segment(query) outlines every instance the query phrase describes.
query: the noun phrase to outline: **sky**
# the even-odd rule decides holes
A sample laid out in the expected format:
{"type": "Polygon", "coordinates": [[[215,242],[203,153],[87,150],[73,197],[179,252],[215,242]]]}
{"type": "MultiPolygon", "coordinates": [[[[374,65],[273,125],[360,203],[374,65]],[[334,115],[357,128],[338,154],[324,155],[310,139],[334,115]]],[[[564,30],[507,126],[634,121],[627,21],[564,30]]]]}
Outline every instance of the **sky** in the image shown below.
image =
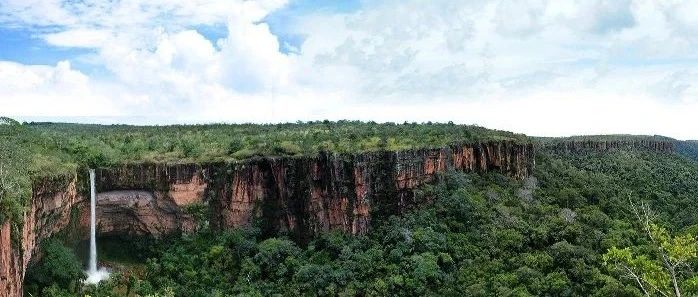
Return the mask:
{"type": "Polygon", "coordinates": [[[491,1],[385,0],[0,0],[0,115],[22,120],[141,124],[275,122],[339,119],[403,122],[448,121],[541,136],[560,136],[590,134],[659,134],[681,139],[698,139],[698,1],[658,0],[495,0],[491,1]]]}

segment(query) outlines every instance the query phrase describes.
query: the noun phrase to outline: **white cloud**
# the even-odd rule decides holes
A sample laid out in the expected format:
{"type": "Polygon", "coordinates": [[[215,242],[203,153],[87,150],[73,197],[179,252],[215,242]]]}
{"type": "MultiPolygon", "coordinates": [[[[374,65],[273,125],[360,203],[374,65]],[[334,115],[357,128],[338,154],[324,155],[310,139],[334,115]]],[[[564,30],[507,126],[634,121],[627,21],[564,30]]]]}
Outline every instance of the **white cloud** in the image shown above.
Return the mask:
{"type": "Polygon", "coordinates": [[[256,92],[283,86],[288,83],[288,67],[289,57],[279,52],[279,41],[270,31],[267,24],[263,23],[256,24],[248,21],[239,14],[234,14],[228,24],[228,37],[219,41],[218,45],[221,49],[219,62],[223,70],[222,83],[242,92],[256,92]]]}
{"type": "Polygon", "coordinates": [[[40,115],[44,116],[59,115],[115,115],[114,100],[120,98],[113,94],[107,94],[96,92],[95,87],[88,77],[81,73],[72,69],[70,63],[66,61],[62,61],[55,66],[30,66],[9,62],[0,62],[0,102],[2,106],[2,113],[10,115],[40,115]]]}
{"type": "Polygon", "coordinates": [[[51,45],[63,47],[92,48],[97,48],[103,45],[110,37],[111,33],[105,30],[85,29],[70,29],[72,30],[63,31],[56,33],[48,34],[44,36],[46,42],[51,45]]]}
{"type": "Polygon", "coordinates": [[[286,5],[287,0],[258,0],[254,1],[242,0],[155,0],[143,1],[121,0],[92,0],[80,1],[58,0],[5,0],[0,3],[0,21],[15,26],[71,26],[95,28],[117,28],[122,29],[129,28],[158,26],[173,29],[181,28],[193,25],[218,23],[225,22],[230,15],[231,11],[242,10],[249,20],[258,20],[269,13],[286,5]]]}
{"type": "Polygon", "coordinates": [[[405,121],[437,120],[470,123],[539,135],[558,135],[592,133],[660,133],[677,137],[698,138],[691,128],[698,123],[691,119],[697,111],[698,77],[695,70],[698,23],[692,2],[668,0],[658,1],[624,0],[620,1],[542,0],[510,1],[402,1],[392,0],[365,2],[361,10],[347,13],[317,12],[295,17],[283,31],[305,37],[303,43],[292,53],[281,53],[279,39],[263,20],[286,5],[286,0],[250,1],[201,0],[109,1],[23,1],[7,0],[0,3],[0,24],[31,29],[52,46],[92,49],[89,60],[108,71],[108,76],[89,76],[71,68],[67,62],[52,66],[33,66],[10,63],[0,64],[0,76],[8,79],[0,84],[4,115],[114,115],[156,116],[176,121],[292,121],[324,118],[405,121]],[[228,35],[218,40],[209,40],[197,30],[198,26],[226,27],[228,35]],[[26,97],[31,104],[13,102],[26,97]],[[61,103],[58,109],[45,107],[61,103]]]}

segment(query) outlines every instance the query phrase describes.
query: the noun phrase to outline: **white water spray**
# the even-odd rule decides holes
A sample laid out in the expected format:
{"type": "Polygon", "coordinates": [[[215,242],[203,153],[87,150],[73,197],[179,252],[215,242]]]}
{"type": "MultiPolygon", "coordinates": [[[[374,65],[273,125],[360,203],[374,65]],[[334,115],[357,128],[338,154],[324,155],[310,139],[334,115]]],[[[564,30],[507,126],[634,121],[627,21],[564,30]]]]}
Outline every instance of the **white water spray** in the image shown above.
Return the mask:
{"type": "Polygon", "coordinates": [[[98,283],[102,280],[108,278],[109,272],[105,268],[97,269],[97,254],[96,231],[96,202],[95,172],[94,169],[89,169],[91,193],[90,208],[91,212],[90,219],[90,251],[87,275],[86,283],[94,284],[98,283]]]}

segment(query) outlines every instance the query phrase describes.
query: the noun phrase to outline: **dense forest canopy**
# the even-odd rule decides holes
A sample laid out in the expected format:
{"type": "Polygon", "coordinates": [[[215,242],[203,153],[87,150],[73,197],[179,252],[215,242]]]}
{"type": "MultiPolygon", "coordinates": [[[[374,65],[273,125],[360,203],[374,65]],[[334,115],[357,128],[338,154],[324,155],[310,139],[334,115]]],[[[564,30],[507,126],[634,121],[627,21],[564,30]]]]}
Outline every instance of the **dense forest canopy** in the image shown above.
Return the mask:
{"type": "Polygon", "coordinates": [[[536,137],[539,141],[544,143],[549,142],[581,141],[631,141],[644,140],[667,141],[674,141],[674,139],[665,136],[657,135],[642,135],[620,134],[609,134],[607,135],[583,135],[563,137],[536,137]]]}
{"type": "Polygon", "coordinates": [[[535,137],[535,141],[543,147],[551,147],[566,143],[600,142],[601,143],[606,142],[635,143],[644,141],[661,142],[680,144],[684,142],[667,137],[658,135],[638,135],[616,134],[611,135],[587,135],[564,137],[535,137]]]}

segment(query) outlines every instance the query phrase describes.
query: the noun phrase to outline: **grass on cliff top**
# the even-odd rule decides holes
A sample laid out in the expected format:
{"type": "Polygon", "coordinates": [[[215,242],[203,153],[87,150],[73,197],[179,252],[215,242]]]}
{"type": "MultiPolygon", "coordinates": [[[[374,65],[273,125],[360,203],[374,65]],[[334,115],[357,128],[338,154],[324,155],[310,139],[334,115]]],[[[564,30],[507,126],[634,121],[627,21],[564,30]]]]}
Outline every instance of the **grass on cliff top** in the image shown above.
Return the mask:
{"type": "Polygon", "coordinates": [[[381,124],[371,122],[347,121],[333,122],[318,122],[275,124],[234,124],[151,126],[61,124],[51,123],[31,123],[22,125],[46,139],[50,139],[60,151],[74,157],[77,162],[102,166],[126,162],[198,162],[228,160],[241,160],[256,156],[287,156],[315,154],[320,151],[351,153],[382,150],[397,151],[428,147],[442,147],[452,143],[497,140],[528,141],[524,135],[474,126],[434,123],[381,124]]]}

